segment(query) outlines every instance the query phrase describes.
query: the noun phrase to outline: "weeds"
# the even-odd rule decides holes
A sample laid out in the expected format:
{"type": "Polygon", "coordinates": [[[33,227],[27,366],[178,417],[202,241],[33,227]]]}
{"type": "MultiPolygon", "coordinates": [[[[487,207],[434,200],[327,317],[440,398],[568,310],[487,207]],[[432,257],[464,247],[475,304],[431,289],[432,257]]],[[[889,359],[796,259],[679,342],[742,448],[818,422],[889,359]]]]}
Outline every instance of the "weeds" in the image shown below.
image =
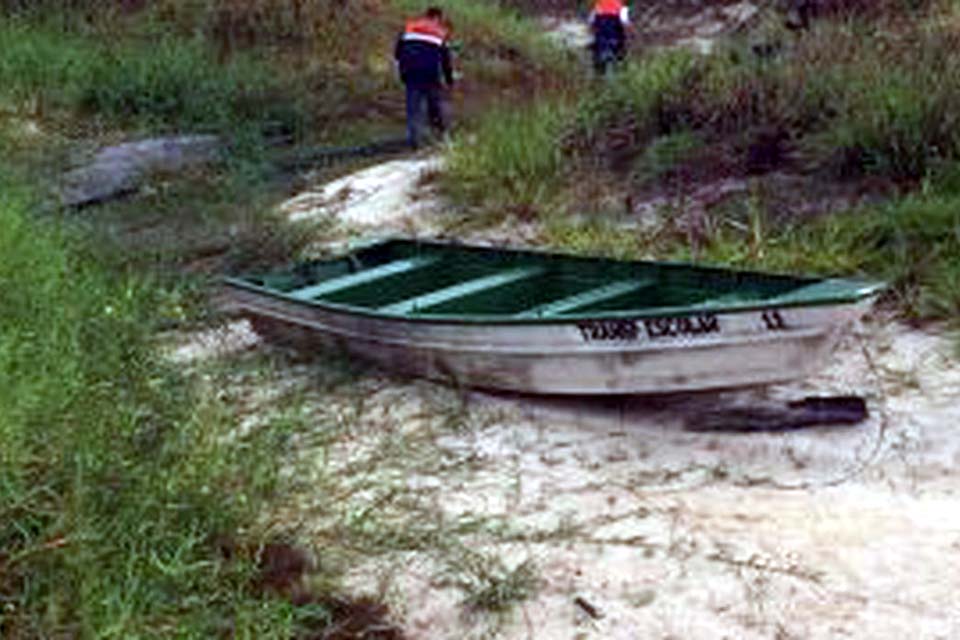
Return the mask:
{"type": "Polygon", "coordinates": [[[242,60],[225,67],[216,64],[201,42],[176,40],[167,35],[148,45],[128,40],[96,42],[84,36],[58,30],[48,25],[13,20],[0,27],[0,45],[5,53],[0,63],[0,99],[17,112],[38,116],[85,114],[111,120],[112,124],[149,129],[186,127],[222,130],[241,122],[280,120],[291,126],[299,115],[282,104],[291,101],[281,98],[270,105],[265,97],[269,92],[282,95],[283,90],[262,67],[242,60]]]}
{"type": "Polygon", "coordinates": [[[550,216],[545,226],[545,238],[546,244],[569,253],[594,256],[602,256],[620,259],[636,259],[642,252],[642,234],[638,231],[630,232],[600,216],[591,219],[571,220],[565,216],[550,216]]]}
{"type": "Polygon", "coordinates": [[[696,156],[697,152],[703,148],[703,142],[697,135],[687,131],[678,132],[661,136],[653,140],[644,150],[636,162],[631,179],[640,184],[668,179],[671,172],[679,165],[696,156]]]}
{"type": "Polygon", "coordinates": [[[533,563],[528,559],[509,570],[500,558],[464,548],[458,555],[448,560],[447,579],[465,593],[463,604],[471,610],[502,614],[511,610],[517,603],[522,602],[534,596],[539,586],[539,580],[533,563]]]}
{"type": "Polygon", "coordinates": [[[536,210],[556,186],[562,171],[562,155],[556,144],[568,112],[565,107],[546,104],[520,111],[512,108],[503,108],[485,117],[478,135],[461,137],[455,144],[450,155],[446,189],[458,198],[482,203],[490,209],[498,209],[501,215],[514,211],[536,210]]]}
{"type": "MultiPolygon", "coordinates": [[[[763,203],[753,199],[748,204],[748,225],[736,228],[722,224],[708,239],[703,258],[709,262],[771,269],[780,271],[860,275],[883,278],[893,285],[887,296],[902,312],[914,318],[956,318],[960,305],[960,282],[956,256],[960,254],[960,202],[956,193],[932,191],[925,194],[917,193],[886,204],[839,213],[805,225],[793,223],[774,225],[769,222],[763,203]]],[[[673,256],[686,259],[685,252],[673,256]]]]}
{"type": "MultiPolygon", "coordinates": [[[[6,606],[0,625],[6,638],[61,634],[104,637],[159,636],[216,631],[215,626],[249,604],[243,590],[245,569],[218,556],[213,539],[231,534],[275,484],[267,447],[252,440],[224,449],[218,435],[230,425],[224,406],[196,394],[152,355],[149,339],[153,300],[150,283],[132,274],[107,273],[90,252],[62,232],[27,219],[27,199],[6,181],[3,189],[0,275],[5,283],[0,329],[5,347],[0,354],[0,435],[4,442],[0,472],[0,504],[5,505],[0,525],[0,590],[6,606]]],[[[259,605],[270,623],[258,623],[260,629],[282,622],[270,602],[259,605]]]]}

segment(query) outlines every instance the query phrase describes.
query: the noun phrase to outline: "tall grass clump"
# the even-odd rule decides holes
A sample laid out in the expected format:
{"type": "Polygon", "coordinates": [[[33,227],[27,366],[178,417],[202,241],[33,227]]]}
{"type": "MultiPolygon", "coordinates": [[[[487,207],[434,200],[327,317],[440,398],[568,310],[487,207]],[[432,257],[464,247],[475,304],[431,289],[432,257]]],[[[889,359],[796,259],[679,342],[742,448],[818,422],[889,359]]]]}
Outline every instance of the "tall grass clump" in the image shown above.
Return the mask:
{"type": "MultiPolygon", "coordinates": [[[[956,321],[960,314],[960,191],[949,183],[942,183],[883,205],[872,205],[837,213],[806,224],[792,223],[777,227],[757,209],[749,227],[720,227],[708,239],[701,258],[712,263],[763,268],[776,271],[859,276],[882,279],[889,284],[888,298],[899,311],[909,318],[956,321]]],[[[685,248],[673,257],[689,259],[689,251],[685,248]]]]}
{"type": "Polygon", "coordinates": [[[913,317],[942,319],[954,321],[960,316],[960,193],[919,193],[874,209],[861,211],[834,220],[830,232],[836,246],[824,248],[826,256],[834,253],[845,256],[844,261],[861,272],[879,275],[891,283],[900,307],[913,317]]]}
{"type": "Polygon", "coordinates": [[[268,443],[225,440],[230,415],[211,397],[190,389],[156,354],[149,340],[154,296],[147,282],[131,274],[109,270],[84,243],[28,216],[29,198],[4,175],[0,175],[0,364],[0,580],[0,636],[12,639],[46,637],[213,637],[221,635],[276,637],[289,632],[289,609],[270,601],[256,601],[247,588],[253,562],[230,562],[217,551],[217,538],[238,537],[239,526],[252,520],[252,511],[273,485],[268,443]]]}
{"type": "Polygon", "coordinates": [[[503,107],[487,115],[473,133],[458,138],[451,150],[446,178],[446,188],[457,198],[477,203],[491,204],[522,208],[535,207],[554,190],[563,170],[563,158],[559,142],[569,118],[569,107],[562,104],[544,103],[518,110],[503,107]]]}
{"type": "Polygon", "coordinates": [[[199,39],[184,40],[171,34],[160,34],[155,41],[90,36],[59,28],[50,21],[30,21],[16,19],[0,24],[0,101],[13,111],[42,116],[59,112],[103,118],[115,126],[163,129],[180,127],[226,129],[247,121],[283,120],[293,125],[299,117],[296,106],[284,105],[286,90],[264,66],[242,58],[226,64],[218,64],[212,51],[199,39]]]}
{"type": "Polygon", "coordinates": [[[858,61],[825,70],[824,78],[833,88],[830,106],[833,115],[823,130],[814,132],[806,146],[825,160],[828,167],[837,169],[837,159],[847,162],[840,169],[850,172],[872,173],[912,179],[923,177],[938,161],[960,158],[960,90],[951,79],[952,71],[960,62],[960,38],[917,32],[910,35],[911,46],[886,41],[879,36],[862,43],[858,61]]]}
{"type": "Polygon", "coordinates": [[[637,63],[632,63],[607,81],[592,87],[581,100],[576,109],[576,116],[573,123],[575,144],[581,154],[587,153],[607,137],[612,132],[625,129],[629,130],[632,144],[642,143],[661,133],[671,133],[672,122],[664,121],[665,108],[673,95],[682,90],[696,68],[696,57],[688,51],[677,50],[655,54],[637,63]]]}

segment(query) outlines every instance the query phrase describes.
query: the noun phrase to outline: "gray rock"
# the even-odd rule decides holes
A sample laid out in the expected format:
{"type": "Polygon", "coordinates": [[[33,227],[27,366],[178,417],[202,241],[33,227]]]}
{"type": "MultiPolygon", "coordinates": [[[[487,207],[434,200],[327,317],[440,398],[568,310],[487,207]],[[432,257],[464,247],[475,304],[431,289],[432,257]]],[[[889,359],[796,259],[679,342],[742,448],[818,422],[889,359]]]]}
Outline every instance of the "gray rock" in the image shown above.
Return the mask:
{"type": "Polygon", "coordinates": [[[107,147],[96,153],[89,163],[65,173],[63,177],[59,193],[61,202],[64,206],[75,207],[104,201],[119,197],[137,190],[144,179],[157,172],[173,173],[217,161],[221,156],[223,145],[219,138],[211,134],[149,139],[107,147]]]}

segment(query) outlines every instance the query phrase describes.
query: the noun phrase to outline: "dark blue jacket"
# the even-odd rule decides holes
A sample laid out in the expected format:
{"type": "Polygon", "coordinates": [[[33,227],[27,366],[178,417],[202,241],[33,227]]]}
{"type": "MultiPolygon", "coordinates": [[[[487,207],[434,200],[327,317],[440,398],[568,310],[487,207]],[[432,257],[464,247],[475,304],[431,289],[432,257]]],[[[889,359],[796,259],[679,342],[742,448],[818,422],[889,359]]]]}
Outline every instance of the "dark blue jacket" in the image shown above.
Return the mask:
{"type": "Polygon", "coordinates": [[[622,45],[625,41],[625,31],[624,26],[619,17],[614,15],[601,15],[593,17],[592,26],[596,42],[607,42],[622,45]]]}
{"type": "Polygon", "coordinates": [[[405,31],[399,35],[395,48],[395,58],[398,64],[400,76],[404,83],[422,85],[438,85],[445,81],[449,85],[453,84],[452,64],[445,31],[439,27],[432,26],[430,22],[421,19],[409,21],[405,31]]]}

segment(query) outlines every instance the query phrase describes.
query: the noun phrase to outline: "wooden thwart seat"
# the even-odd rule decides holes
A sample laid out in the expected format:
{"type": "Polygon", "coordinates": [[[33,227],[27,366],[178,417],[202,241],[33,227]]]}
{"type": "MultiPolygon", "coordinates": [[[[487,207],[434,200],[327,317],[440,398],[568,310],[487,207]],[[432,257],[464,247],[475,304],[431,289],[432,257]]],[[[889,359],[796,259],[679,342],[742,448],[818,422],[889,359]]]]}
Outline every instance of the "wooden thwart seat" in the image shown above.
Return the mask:
{"type": "Polygon", "coordinates": [[[654,284],[653,279],[647,280],[621,280],[543,304],[515,314],[515,317],[523,318],[550,317],[572,312],[578,309],[636,291],[654,284]]]}
{"type": "Polygon", "coordinates": [[[306,287],[288,292],[289,296],[302,300],[308,300],[392,276],[405,273],[434,264],[440,260],[436,257],[418,257],[393,261],[376,267],[337,277],[306,287]]]}
{"type": "Polygon", "coordinates": [[[545,270],[541,267],[528,267],[511,269],[459,283],[387,305],[379,308],[378,311],[399,314],[407,314],[416,312],[461,298],[500,287],[542,274],[545,270]]]}

